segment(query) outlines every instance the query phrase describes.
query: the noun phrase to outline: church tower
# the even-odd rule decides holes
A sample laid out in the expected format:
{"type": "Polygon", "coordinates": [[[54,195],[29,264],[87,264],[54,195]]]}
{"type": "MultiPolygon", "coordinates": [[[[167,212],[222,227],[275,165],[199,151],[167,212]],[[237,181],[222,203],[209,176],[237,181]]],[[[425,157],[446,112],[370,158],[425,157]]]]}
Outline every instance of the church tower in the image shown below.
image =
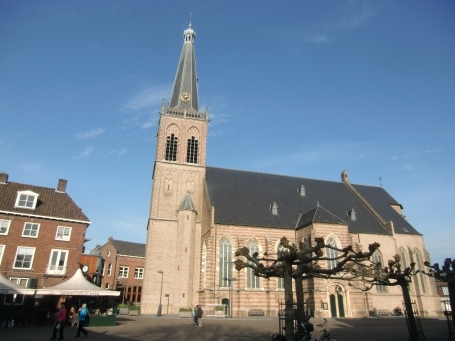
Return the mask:
{"type": "Polygon", "coordinates": [[[208,110],[200,113],[199,109],[194,42],[196,35],[190,24],[183,34],[184,42],[169,103],[161,107],[156,147],[156,154],[153,173],[153,180],[150,211],[149,215],[143,290],[141,304],[142,311],[146,314],[156,313],[161,299],[164,301],[165,294],[169,294],[169,313],[177,313],[180,307],[193,307],[198,301],[201,240],[201,218],[206,159],[206,143],[208,123],[208,110]],[[162,284],[162,298],[159,298],[162,284]]]}

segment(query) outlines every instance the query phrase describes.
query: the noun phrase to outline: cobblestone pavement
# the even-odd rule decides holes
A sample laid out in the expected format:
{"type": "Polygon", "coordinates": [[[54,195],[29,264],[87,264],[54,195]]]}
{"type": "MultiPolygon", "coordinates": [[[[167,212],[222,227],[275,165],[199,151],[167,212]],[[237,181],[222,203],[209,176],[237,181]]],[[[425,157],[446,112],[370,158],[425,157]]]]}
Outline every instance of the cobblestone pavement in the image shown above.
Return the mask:
{"type": "MultiPolygon", "coordinates": [[[[203,341],[207,340],[226,341],[240,340],[245,341],[251,341],[270,340],[269,335],[278,332],[278,319],[270,317],[258,317],[223,319],[203,318],[204,328],[193,328],[194,324],[191,319],[169,315],[157,318],[153,316],[127,317],[121,317],[117,319],[118,325],[114,327],[87,327],[89,334],[85,340],[95,341],[99,340],[112,341],[141,340],[153,341],[157,340],[171,341],[175,340],[184,341],[203,341]]],[[[382,318],[354,319],[328,319],[328,327],[332,337],[340,341],[346,340],[389,341],[402,341],[408,339],[406,323],[403,317],[386,317],[382,318]]],[[[12,340],[16,341],[49,340],[52,333],[52,327],[44,326],[32,328],[19,326],[13,331],[0,329],[0,340],[5,341],[12,340]]],[[[424,333],[428,341],[448,339],[448,331],[446,321],[442,319],[421,319],[424,333]]],[[[64,334],[66,340],[80,340],[74,338],[76,327],[65,327],[64,334]]],[[[312,337],[316,337],[321,334],[316,326],[312,337]]],[[[321,319],[311,319],[314,325],[321,323],[321,319]]]]}

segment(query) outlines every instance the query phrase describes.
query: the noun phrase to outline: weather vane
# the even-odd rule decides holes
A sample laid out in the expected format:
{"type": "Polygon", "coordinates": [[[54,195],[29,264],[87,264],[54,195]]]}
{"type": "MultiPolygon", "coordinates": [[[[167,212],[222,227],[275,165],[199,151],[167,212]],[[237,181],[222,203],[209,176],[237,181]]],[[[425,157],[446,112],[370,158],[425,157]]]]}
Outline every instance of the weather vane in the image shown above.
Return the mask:
{"type": "Polygon", "coordinates": [[[380,187],[382,187],[382,179],[379,175],[379,177],[378,181],[380,182],[380,187]]]}

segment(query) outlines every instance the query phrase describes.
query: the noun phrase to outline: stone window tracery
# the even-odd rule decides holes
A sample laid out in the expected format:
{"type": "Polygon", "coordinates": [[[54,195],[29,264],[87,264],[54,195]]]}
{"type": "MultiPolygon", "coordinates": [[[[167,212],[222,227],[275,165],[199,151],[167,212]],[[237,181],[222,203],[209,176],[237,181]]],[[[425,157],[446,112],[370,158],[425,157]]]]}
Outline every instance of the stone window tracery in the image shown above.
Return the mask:
{"type": "Polygon", "coordinates": [[[191,163],[195,164],[198,163],[199,143],[199,131],[194,127],[192,127],[188,132],[187,156],[186,161],[187,163],[191,163]]]}
{"type": "Polygon", "coordinates": [[[222,287],[229,287],[232,279],[232,263],[231,259],[232,255],[232,245],[230,241],[227,237],[223,237],[220,242],[219,257],[219,285],[222,287]]]}
{"type": "MultiPolygon", "coordinates": [[[[253,269],[249,268],[247,268],[247,288],[260,288],[260,277],[255,276],[254,273],[253,269]]],[[[256,240],[252,239],[248,242],[247,246],[249,250],[249,253],[252,257],[256,252],[259,253],[259,248],[256,240]]]]}
{"type": "Polygon", "coordinates": [[[171,124],[168,128],[166,132],[166,141],[165,160],[168,161],[177,161],[178,141],[179,130],[177,126],[175,124],[171,124]]]}

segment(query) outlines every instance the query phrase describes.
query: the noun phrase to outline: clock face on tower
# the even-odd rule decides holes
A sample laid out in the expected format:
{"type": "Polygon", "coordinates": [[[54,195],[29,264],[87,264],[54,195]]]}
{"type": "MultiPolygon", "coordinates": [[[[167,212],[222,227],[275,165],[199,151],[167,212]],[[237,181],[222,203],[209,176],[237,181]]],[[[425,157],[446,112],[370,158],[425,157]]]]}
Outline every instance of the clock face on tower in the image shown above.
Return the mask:
{"type": "Polygon", "coordinates": [[[183,92],[180,97],[182,101],[187,102],[189,102],[191,99],[191,94],[186,92],[183,92]]]}
{"type": "Polygon", "coordinates": [[[82,270],[85,274],[89,269],[90,268],[86,265],[85,264],[82,268],[82,270]]]}

